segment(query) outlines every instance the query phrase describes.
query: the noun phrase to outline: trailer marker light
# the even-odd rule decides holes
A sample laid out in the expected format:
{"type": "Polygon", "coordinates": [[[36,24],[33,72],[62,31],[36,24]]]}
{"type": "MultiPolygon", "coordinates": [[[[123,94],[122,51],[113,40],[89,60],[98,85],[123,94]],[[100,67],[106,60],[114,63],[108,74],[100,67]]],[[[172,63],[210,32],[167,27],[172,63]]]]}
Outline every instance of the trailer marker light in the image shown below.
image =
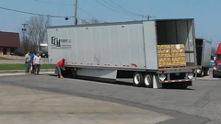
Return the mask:
{"type": "MultiPolygon", "coordinates": [[[[131,66],[137,67],[137,64],[131,64],[131,66]]],[[[128,64],[128,66],[129,66],[129,65],[128,64]]]]}

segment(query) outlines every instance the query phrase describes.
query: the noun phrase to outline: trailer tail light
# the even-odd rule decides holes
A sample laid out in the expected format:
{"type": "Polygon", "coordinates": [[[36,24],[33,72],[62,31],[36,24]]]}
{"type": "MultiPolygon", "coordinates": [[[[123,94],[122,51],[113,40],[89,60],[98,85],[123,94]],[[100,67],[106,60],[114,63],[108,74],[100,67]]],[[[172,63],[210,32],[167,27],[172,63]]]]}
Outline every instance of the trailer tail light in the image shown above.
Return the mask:
{"type": "Polygon", "coordinates": [[[165,73],[167,71],[159,71],[159,73],[165,73]]]}

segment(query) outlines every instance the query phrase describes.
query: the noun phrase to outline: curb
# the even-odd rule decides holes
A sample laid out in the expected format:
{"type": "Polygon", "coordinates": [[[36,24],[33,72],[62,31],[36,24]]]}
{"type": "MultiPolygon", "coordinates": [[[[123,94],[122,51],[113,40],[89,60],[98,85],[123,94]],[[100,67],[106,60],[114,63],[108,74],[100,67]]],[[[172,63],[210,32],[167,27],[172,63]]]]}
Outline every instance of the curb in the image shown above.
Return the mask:
{"type": "MultiPolygon", "coordinates": [[[[24,70],[6,70],[4,71],[0,71],[0,74],[5,73],[24,73],[26,71],[24,70]]],[[[40,69],[40,72],[54,72],[56,70],[54,69],[40,69]]]]}

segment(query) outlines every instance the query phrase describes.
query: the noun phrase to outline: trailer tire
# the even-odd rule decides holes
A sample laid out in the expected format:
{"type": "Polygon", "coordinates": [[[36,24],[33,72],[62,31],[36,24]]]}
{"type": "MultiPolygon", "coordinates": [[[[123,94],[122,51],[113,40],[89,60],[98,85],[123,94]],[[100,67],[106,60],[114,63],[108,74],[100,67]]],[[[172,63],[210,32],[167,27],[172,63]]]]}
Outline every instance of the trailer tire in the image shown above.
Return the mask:
{"type": "Polygon", "coordinates": [[[136,72],[135,72],[133,76],[133,82],[134,86],[140,87],[144,86],[144,78],[142,73],[136,72]]]}
{"type": "Polygon", "coordinates": [[[205,69],[203,67],[199,76],[202,77],[203,77],[205,73],[205,69]]]}
{"type": "Polygon", "coordinates": [[[207,69],[206,67],[204,75],[207,76],[209,76],[210,72],[208,67],[207,69]]]}
{"type": "Polygon", "coordinates": [[[153,78],[152,74],[149,74],[147,72],[144,76],[144,83],[145,87],[152,88],[153,88],[153,78]]]}

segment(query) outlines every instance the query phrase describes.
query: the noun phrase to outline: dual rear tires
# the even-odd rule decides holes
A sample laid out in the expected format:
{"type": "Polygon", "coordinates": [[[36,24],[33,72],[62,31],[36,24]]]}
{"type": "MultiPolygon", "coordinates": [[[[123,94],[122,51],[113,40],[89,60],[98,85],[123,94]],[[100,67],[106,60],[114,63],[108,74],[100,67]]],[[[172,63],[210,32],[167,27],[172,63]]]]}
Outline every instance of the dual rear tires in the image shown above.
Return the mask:
{"type": "Polygon", "coordinates": [[[202,68],[201,71],[202,72],[198,75],[201,77],[205,76],[209,76],[210,74],[209,68],[202,68]]]}
{"type": "Polygon", "coordinates": [[[139,72],[135,72],[133,78],[133,82],[134,86],[141,87],[146,86],[144,87],[153,88],[153,78],[152,74],[148,73],[144,73],[144,74],[139,72]]]}

